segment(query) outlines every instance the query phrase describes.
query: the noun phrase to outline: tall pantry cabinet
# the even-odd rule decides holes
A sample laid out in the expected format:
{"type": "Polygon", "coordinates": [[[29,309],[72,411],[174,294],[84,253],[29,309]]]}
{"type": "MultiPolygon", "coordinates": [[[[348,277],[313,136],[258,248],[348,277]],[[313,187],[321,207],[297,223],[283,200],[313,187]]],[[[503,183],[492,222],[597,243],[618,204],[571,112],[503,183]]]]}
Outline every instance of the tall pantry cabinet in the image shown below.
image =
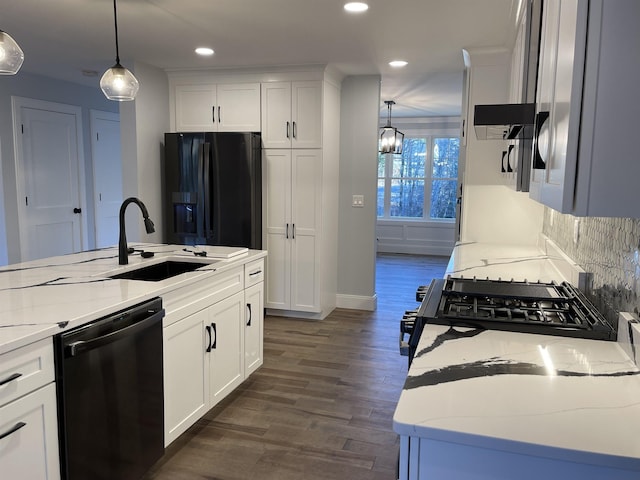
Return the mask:
{"type": "Polygon", "coordinates": [[[280,313],[323,318],[335,307],[335,295],[337,288],[337,232],[339,91],[335,84],[325,78],[316,80],[300,80],[262,83],[262,120],[266,189],[264,205],[264,247],[268,250],[265,306],[280,313]]]}

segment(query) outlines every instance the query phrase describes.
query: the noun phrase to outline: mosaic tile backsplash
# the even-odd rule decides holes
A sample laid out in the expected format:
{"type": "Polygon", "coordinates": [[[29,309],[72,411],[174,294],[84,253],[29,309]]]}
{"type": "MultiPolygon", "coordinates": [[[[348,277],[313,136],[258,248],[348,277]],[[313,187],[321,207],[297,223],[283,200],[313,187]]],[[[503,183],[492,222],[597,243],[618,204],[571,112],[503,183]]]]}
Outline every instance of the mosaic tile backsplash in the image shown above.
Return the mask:
{"type": "Polygon", "coordinates": [[[561,214],[549,208],[544,208],[543,233],[553,240],[570,258],[576,262],[587,272],[593,273],[587,295],[594,304],[613,325],[617,327],[618,312],[627,311],[639,314],[640,306],[640,219],[620,218],[584,218],[561,214]]]}

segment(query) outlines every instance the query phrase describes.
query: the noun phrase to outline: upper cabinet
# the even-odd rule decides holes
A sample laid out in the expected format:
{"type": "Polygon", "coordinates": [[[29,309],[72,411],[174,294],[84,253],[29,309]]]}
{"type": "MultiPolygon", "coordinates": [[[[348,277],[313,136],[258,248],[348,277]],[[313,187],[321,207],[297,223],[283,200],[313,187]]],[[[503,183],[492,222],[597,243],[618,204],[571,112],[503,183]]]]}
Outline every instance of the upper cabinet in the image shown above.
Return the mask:
{"type": "Polygon", "coordinates": [[[637,158],[636,128],[633,122],[636,118],[635,84],[640,73],[640,64],[636,61],[640,35],[636,22],[640,15],[640,2],[628,0],[614,2],[599,0],[546,0],[543,8],[534,136],[533,167],[530,192],[531,197],[558,211],[580,216],[640,217],[640,204],[637,193],[637,180],[640,176],[640,163],[637,158]]]}
{"type": "Polygon", "coordinates": [[[280,82],[262,83],[262,131],[263,147],[268,148],[322,148],[322,81],[310,80],[308,81],[280,82]]]}
{"type": "Polygon", "coordinates": [[[201,131],[238,132],[261,132],[260,95],[260,83],[239,83],[237,84],[181,84],[175,85],[173,93],[175,113],[175,130],[179,132],[201,131]]]}

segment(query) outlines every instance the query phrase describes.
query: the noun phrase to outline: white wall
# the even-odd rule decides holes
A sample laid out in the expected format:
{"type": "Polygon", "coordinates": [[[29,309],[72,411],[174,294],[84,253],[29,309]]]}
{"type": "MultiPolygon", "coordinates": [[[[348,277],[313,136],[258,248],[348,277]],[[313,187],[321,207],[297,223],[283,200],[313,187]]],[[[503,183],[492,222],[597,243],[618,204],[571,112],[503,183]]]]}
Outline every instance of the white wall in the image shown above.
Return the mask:
{"type": "Polygon", "coordinates": [[[127,208],[126,219],[127,241],[136,241],[162,243],[163,228],[162,191],[162,162],[164,153],[164,133],[170,130],[168,77],[164,71],[137,61],[134,73],[140,84],[139,92],[134,101],[123,103],[121,109],[121,130],[123,177],[123,197],[135,196],[144,203],[155,226],[155,233],[148,235],[145,231],[141,213],[135,205],[127,208]]]}
{"type": "Polygon", "coordinates": [[[341,91],[340,179],[339,212],[338,273],[338,294],[337,303],[338,307],[359,308],[372,310],[376,307],[375,286],[375,236],[376,214],[377,166],[377,150],[378,122],[380,98],[380,75],[346,77],[343,81],[341,91]],[[353,194],[364,195],[364,204],[363,208],[351,207],[353,194]]]}
{"type": "MultiPolygon", "coordinates": [[[[16,96],[72,105],[81,106],[83,124],[82,131],[84,148],[86,195],[87,212],[82,212],[89,226],[93,225],[94,206],[93,201],[93,174],[91,158],[90,123],[90,110],[94,109],[118,113],[118,103],[107,100],[99,88],[99,78],[95,78],[95,88],[32,74],[20,71],[16,76],[3,76],[0,82],[0,151],[2,183],[0,187],[0,206],[3,211],[0,216],[0,264],[20,262],[20,247],[18,221],[15,165],[11,97],[16,96]]],[[[95,244],[94,229],[89,227],[88,245],[84,248],[93,248],[95,244]]]]}
{"type": "Polygon", "coordinates": [[[467,138],[465,171],[464,175],[461,232],[461,242],[480,242],[504,244],[535,245],[542,229],[543,207],[529,198],[527,193],[514,191],[505,185],[500,170],[501,153],[505,148],[506,143],[499,140],[477,140],[473,126],[473,113],[475,104],[508,103],[511,52],[500,49],[486,50],[469,50],[471,78],[469,93],[469,111],[467,122],[469,126],[467,138]]]}

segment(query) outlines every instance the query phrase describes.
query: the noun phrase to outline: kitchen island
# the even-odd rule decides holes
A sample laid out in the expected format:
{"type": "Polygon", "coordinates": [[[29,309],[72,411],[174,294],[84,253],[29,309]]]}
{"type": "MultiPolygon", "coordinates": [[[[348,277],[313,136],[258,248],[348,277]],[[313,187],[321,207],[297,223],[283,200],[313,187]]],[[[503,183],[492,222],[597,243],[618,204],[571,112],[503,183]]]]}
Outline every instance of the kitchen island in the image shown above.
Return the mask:
{"type": "MultiPolygon", "coordinates": [[[[394,416],[394,429],[401,437],[400,479],[452,478],[463,480],[490,479],[494,480],[556,478],[609,479],[640,479],[640,441],[636,438],[640,427],[640,370],[615,342],[427,324],[423,332],[394,416]]],[[[571,280],[575,284],[584,281],[584,273],[545,242],[541,248],[472,244],[457,245],[446,272],[454,276],[551,281],[571,280]]]]}
{"type": "Polygon", "coordinates": [[[12,478],[59,478],[56,394],[53,337],[59,334],[157,297],[161,296],[165,313],[162,324],[164,402],[164,443],[168,445],[243,381],[262,364],[264,289],[264,260],[267,252],[228,247],[185,248],[177,245],[136,244],[128,265],[118,265],[118,248],[109,248],[11,265],[0,269],[0,471],[12,478]],[[189,271],[170,272],[151,281],[139,279],[144,267],[154,270],[170,262],[189,271]],[[142,258],[141,250],[150,253],[142,258]]]}

